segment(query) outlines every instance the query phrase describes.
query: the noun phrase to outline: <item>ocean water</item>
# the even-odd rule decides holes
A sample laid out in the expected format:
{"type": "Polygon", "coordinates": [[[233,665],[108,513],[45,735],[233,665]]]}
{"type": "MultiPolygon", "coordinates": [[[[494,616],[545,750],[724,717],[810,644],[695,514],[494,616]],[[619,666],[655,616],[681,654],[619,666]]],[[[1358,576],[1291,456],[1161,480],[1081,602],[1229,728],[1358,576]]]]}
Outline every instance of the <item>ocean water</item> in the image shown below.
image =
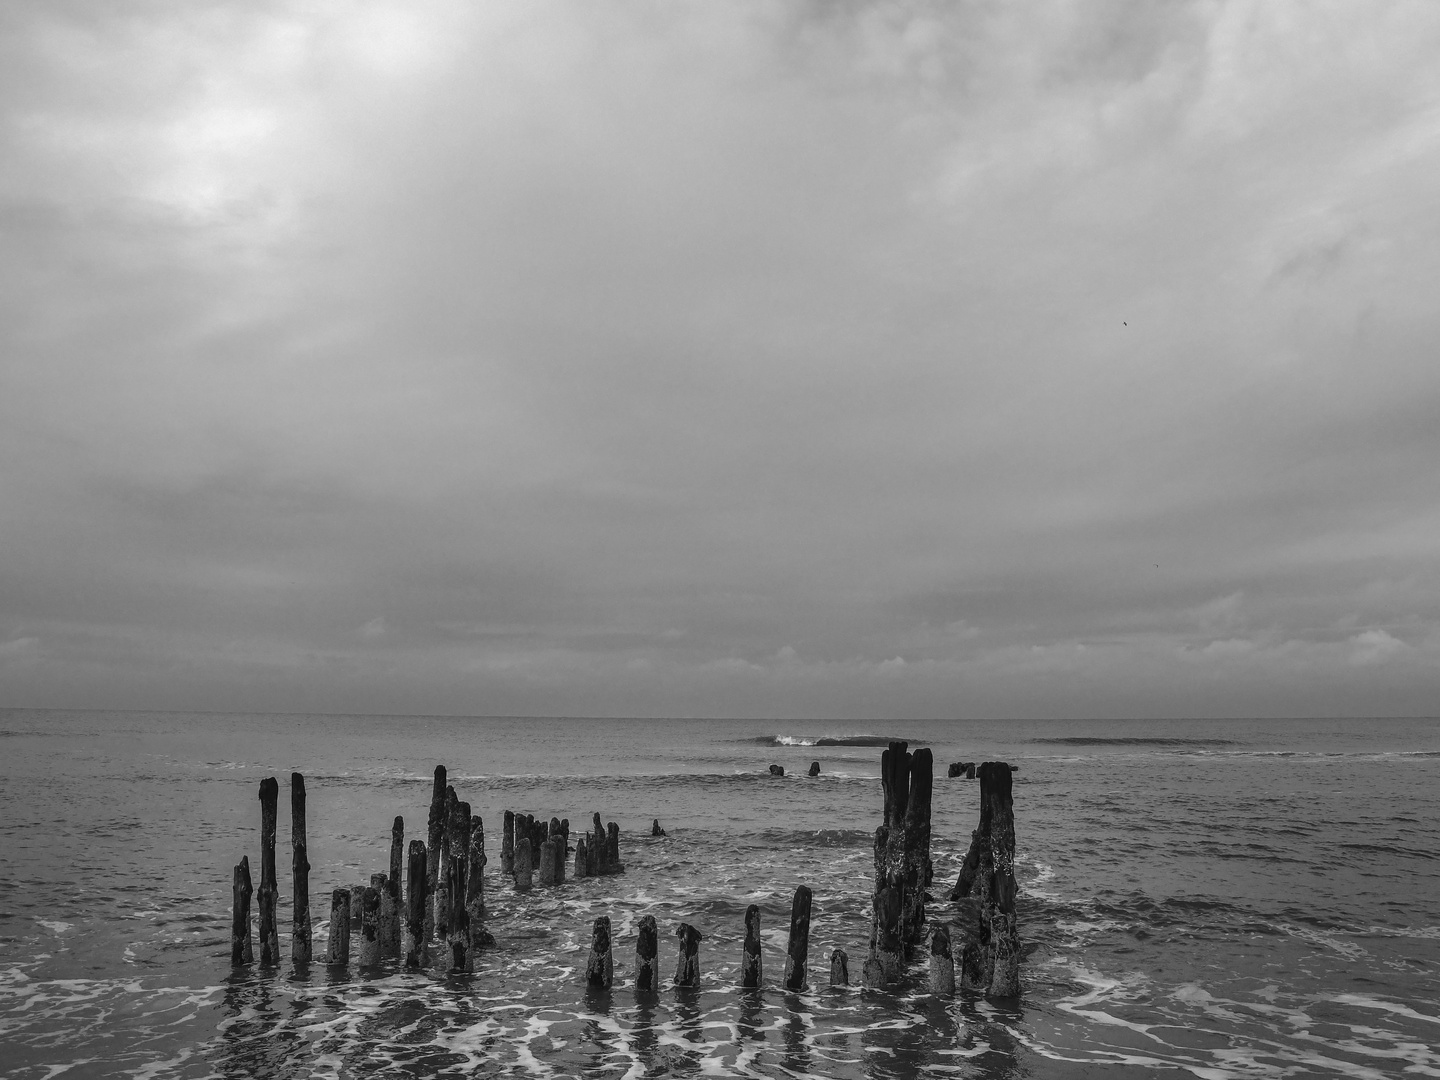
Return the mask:
{"type": "Polygon", "coordinates": [[[902,722],[404,718],[51,712],[0,710],[0,1073],[14,1078],[531,1075],[569,1076],[1380,1077],[1440,1076],[1440,722],[1429,720],[902,722]],[[290,955],[288,772],[306,774],[315,954],[323,957],[330,890],[387,869],[391,819],[403,814],[408,838],[423,837],[435,764],[486,822],[488,927],[498,941],[467,977],[428,972],[230,968],[230,868],[248,853],[258,884],[260,779],[281,779],[278,849],[281,953],[290,955]],[[929,995],[923,954],[896,991],[828,987],[829,951],[846,948],[857,979],[868,935],[872,834],[881,817],[880,752],[888,737],[935,750],[933,919],[940,919],[978,814],[978,782],[944,778],[948,761],[998,759],[1014,763],[1022,993],[1016,1002],[929,995]],[[504,810],[570,818],[573,834],[597,811],[620,824],[625,873],[516,895],[499,873],[499,830],[504,810]],[[795,994],[780,989],[791,893],[801,883],[814,890],[810,988],[795,994]],[[663,991],[650,1001],[633,992],[636,921],[647,913],[659,921],[663,991]],[[611,993],[588,993],[582,976],[592,919],[612,917],[617,978],[611,993]],[[736,990],[746,905],[761,905],[766,988],[757,996],[736,990]],[[700,989],[669,988],[680,921],[702,930],[700,989]],[[657,817],[670,835],[648,836],[657,817]]]}

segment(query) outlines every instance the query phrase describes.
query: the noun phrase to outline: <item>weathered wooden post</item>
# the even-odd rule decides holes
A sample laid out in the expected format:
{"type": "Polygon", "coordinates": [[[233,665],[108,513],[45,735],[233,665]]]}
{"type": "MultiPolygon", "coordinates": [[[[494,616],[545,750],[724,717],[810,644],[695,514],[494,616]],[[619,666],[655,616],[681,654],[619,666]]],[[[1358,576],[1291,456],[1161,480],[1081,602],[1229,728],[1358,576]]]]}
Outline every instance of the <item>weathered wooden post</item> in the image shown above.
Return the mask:
{"type": "Polygon", "coordinates": [[[848,955],[843,949],[838,948],[832,951],[830,966],[830,986],[849,986],[848,955]]]}
{"type": "Polygon", "coordinates": [[[429,909],[427,890],[427,867],[428,861],[426,845],[422,840],[412,840],[409,846],[404,952],[406,968],[421,968],[428,964],[428,941],[425,930],[426,913],[429,909]]]}
{"type": "Polygon", "coordinates": [[[556,848],[557,839],[553,838],[548,838],[541,844],[538,861],[538,869],[539,885],[544,886],[555,884],[556,848]]]}
{"type": "Polygon", "coordinates": [[[677,987],[695,987],[699,985],[699,973],[698,950],[702,935],[693,925],[681,922],[676,931],[679,947],[674,983],[677,987]]]}
{"type": "Polygon", "coordinates": [[[904,861],[904,885],[901,920],[904,944],[908,953],[923,940],[925,921],[925,891],[932,875],[930,854],[931,812],[933,781],[933,754],[929,748],[919,748],[910,755],[910,772],[904,819],[903,849],[904,861]]]}
{"type": "Polygon", "coordinates": [[[619,841],[619,825],[612,821],[608,825],[606,862],[610,873],[615,874],[623,872],[624,868],[620,858],[619,841]]]}
{"type": "Polygon", "coordinates": [[[483,935],[483,923],[485,918],[483,870],[487,862],[483,821],[479,815],[471,816],[469,836],[469,864],[467,870],[466,911],[471,933],[472,952],[483,935]]]}
{"type": "Polygon", "coordinates": [[[470,951],[470,932],[467,904],[471,812],[469,803],[457,799],[448,801],[449,816],[447,830],[449,855],[447,867],[447,893],[449,904],[446,921],[447,937],[451,961],[450,971],[460,973],[469,973],[474,970],[470,951]]]}
{"type": "Polygon", "coordinates": [[[550,838],[554,846],[554,863],[553,884],[559,886],[565,883],[567,856],[567,846],[563,832],[553,833],[550,838]]]}
{"type": "Polygon", "coordinates": [[[745,936],[742,959],[740,984],[742,988],[759,988],[762,984],[762,958],[760,934],[760,910],[758,905],[750,904],[744,914],[745,936]]]}
{"type": "Polygon", "coordinates": [[[804,990],[806,983],[806,970],[812,901],[811,890],[804,884],[796,887],[792,903],[792,910],[787,948],[787,958],[783,982],[786,988],[792,990],[804,990]]]}
{"type": "Polygon", "coordinates": [[[503,818],[501,844],[501,864],[502,874],[511,875],[514,871],[515,815],[513,811],[505,810],[503,818]]]}
{"type": "Polygon", "coordinates": [[[577,839],[575,850],[574,870],[573,875],[577,880],[585,878],[588,872],[587,862],[588,858],[587,845],[584,836],[577,839]]]}
{"type": "Polygon", "coordinates": [[[332,891],[332,899],[327,948],[327,963],[331,966],[342,967],[348,965],[349,959],[350,925],[350,891],[345,888],[337,888],[332,891]]]}
{"type": "Polygon", "coordinates": [[[292,771],[291,781],[292,827],[292,961],[296,963],[309,963],[312,956],[312,928],[308,902],[308,878],[310,867],[308,860],[306,829],[306,796],[303,774],[292,771]]]}
{"type": "Polygon", "coordinates": [[[378,965],[380,961],[379,920],[381,899],[379,890],[373,886],[365,888],[362,905],[362,916],[358,954],[358,963],[363,968],[372,968],[378,965]]]}
{"type": "Polygon", "coordinates": [[[259,795],[262,811],[261,844],[261,878],[258,892],[260,961],[261,966],[273,966],[279,963],[278,932],[276,922],[276,906],[278,891],[275,857],[276,829],[278,806],[278,780],[271,776],[261,781],[259,795]]]}
{"type": "Polygon", "coordinates": [[[586,978],[588,984],[608,990],[611,988],[613,977],[613,964],[611,948],[611,929],[609,916],[600,916],[594,920],[592,934],[592,944],[586,967],[586,978]]]}
{"type": "Polygon", "coordinates": [[[360,928],[361,915],[363,908],[363,894],[366,887],[363,883],[350,886],[350,901],[351,929],[357,932],[360,928]]]}
{"type": "MultiPolygon", "coordinates": [[[[444,809],[447,786],[447,773],[444,765],[436,765],[427,825],[427,895],[433,898],[437,895],[439,868],[445,825],[444,809]]],[[[426,911],[424,932],[427,940],[435,934],[435,918],[433,903],[426,911]]]]}
{"type": "Polygon", "coordinates": [[[931,952],[929,966],[931,993],[939,996],[953,996],[955,989],[954,964],[951,949],[949,932],[945,924],[937,924],[933,929],[931,937],[931,952]]]}
{"type": "Polygon", "coordinates": [[[1019,995],[1019,951],[1015,904],[1017,887],[1014,872],[1015,837],[1012,795],[1012,768],[1005,762],[990,762],[981,767],[989,772],[982,777],[982,796],[990,805],[990,841],[992,870],[992,882],[989,894],[989,915],[992,976],[988,992],[989,997],[1012,998],[1019,995]]]}
{"type": "Polygon", "coordinates": [[[514,879],[516,892],[527,892],[531,890],[533,884],[532,877],[532,858],[530,841],[528,837],[523,837],[517,841],[514,859],[515,865],[514,879]]]}
{"type": "Polygon", "coordinates": [[[590,876],[602,875],[608,872],[606,865],[606,834],[599,812],[594,812],[590,844],[590,850],[593,854],[595,865],[589,869],[590,876]]]}
{"type": "Polygon", "coordinates": [[[243,856],[239,864],[234,867],[233,877],[232,938],[232,964],[237,966],[253,962],[253,950],[251,934],[250,906],[253,889],[248,860],[248,856],[243,856]]]}
{"type": "Polygon", "coordinates": [[[649,914],[639,919],[636,953],[636,975],[635,988],[637,993],[651,993],[658,990],[658,930],[655,918],[649,914]]]}
{"type": "Polygon", "coordinates": [[[400,890],[397,899],[403,912],[403,886],[407,869],[405,864],[404,827],[404,816],[395,816],[392,827],[388,878],[400,890]]]}
{"type": "Polygon", "coordinates": [[[903,969],[904,945],[900,933],[901,905],[901,892],[899,879],[896,875],[881,891],[876,900],[876,935],[875,950],[882,974],[883,986],[897,982],[903,969]]]}
{"type": "Polygon", "coordinates": [[[388,875],[384,873],[371,874],[371,888],[375,889],[379,897],[379,905],[376,918],[376,926],[379,954],[382,958],[388,955],[387,946],[393,934],[398,930],[399,912],[395,905],[388,875]]]}

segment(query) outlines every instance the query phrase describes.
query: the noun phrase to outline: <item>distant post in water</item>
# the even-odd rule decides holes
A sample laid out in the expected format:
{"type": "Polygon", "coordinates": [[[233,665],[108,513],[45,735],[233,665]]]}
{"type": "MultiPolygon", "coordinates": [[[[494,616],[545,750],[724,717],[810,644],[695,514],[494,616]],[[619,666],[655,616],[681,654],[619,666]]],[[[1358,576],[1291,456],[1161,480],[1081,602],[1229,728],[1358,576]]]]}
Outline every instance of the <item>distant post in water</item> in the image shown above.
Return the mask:
{"type": "Polygon", "coordinates": [[[611,989],[613,978],[613,962],[611,948],[611,929],[609,916],[600,916],[594,920],[592,932],[592,944],[586,967],[586,979],[590,986],[607,990],[611,989]]]}
{"type": "Polygon", "coordinates": [[[515,819],[515,813],[510,810],[505,810],[503,818],[501,844],[501,867],[503,874],[512,875],[514,871],[515,819]]]}
{"type": "Polygon", "coordinates": [[[232,938],[232,965],[237,966],[253,962],[253,950],[251,933],[250,907],[253,888],[247,855],[234,867],[233,876],[232,938]]]}
{"type": "Polygon", "coordinates": [[[699,985],[699,973],[698,950],[702,935],[693,925],[681,922],[676,931],[679,947],[674,983],[678,987],[695,987],[699,985]]]}
{"type": "Polygon", "coordinates": [[[759,988],[762,983],[762,956],[760,934],[760,910],[758,905],[752,904],[747,907],[744,915],[745,935],[742,958],[740,986],[744,988],[759,988]]]}
{"type": "Polygon", "coordinates": [[[955,989],[955,981],[954,966],[948,929],[944,924],[937,924],[932,931],[931,940],[931,951],[929,968],[931,992],[938,996],[953,996],[955,989]]]}
{"type": "MultiPolygon", "coordinates": [[[[445,817],[444,813],[447,773],[444,765],[436,765],[427,825],[427,895],[434,897],[437,891],[440,858],[445,828],[445,817]]],[[[425,922],[425,935],[427,940],[435,934],[435,924],[433,907],[427,907],[425,922]]]]}
{"type": "Polygon", "coordinates": [[[652,993],[658,990],[658,931],[656,921],[652,915],[646,915],[639,920],[636,953],[636,975],[635,988],[637,993],[652,993]]]}
{"type": "Polygon", "coordinates": [[[262,811],[261,844],[261,878],[258,892],[260,959],[261,966],[273,966],[279,963],[278,933],[276,923],[276,905],[278,894],[275,857],[276,823],[278,808],[278,782],[274,776],[261,781],[259,795],[262,811]]]}
{"type": "Polygon", "coordinates": [[[623,872],[623,865],[620,859],[619,846],[619,825],[613,821],[608,824],[607,843],[607,851],[606,862],[610,873],[617,874],[623,872]]]}
{"type": "Polygon", "coordinates": [[[350,924],[350,891],[345,888],[337,888],[332,891],[332,899],[327,948],[327,963],[333,967],[342,967],[348,965],[349,959],[350,924]]]}
{"type": "Polygon", "coordinates": [[[594,812],[593,817],[593,824],[590,845],[590,849],[594,857],[594,864],[589,871],[592,876],[605,874],[609,872],[606,863],[607,847],[605,830],[599,812],[594,812]]]}
{"type": "Polygon", "coordinates": [[[849,986],[848,955],[843,949],[838,948],[832,951],[830,967],[830,986],[849,986]]]}
{"type": "Polygon", "coordinates": [[[529,892],[533,886],[532,873],[533,875],[531,848],[529,837],[521,837],[516,845],[514,878],[516,892],[529,892]]]}
{"type": "Polygon", "coordinates": [[[427,857],[426,844],[419,840],[412,840],[409,846],[404,950],[406,967],[413,969],[424,967],[428,962],[427,937],[425,931],[426,912],[429,908],[427,893],[427,857]]]}
{"type": "Polygon", "coordinates": [[[793,899],[784,978],[785,988],[792,990],[804,990],[806,983],[806,970],[812,901],[811,889],[801,884],[796,889],[793,899]]]}
{"type": "Polygon", "coordinates": [[[585,838],[582,836],[577,839],[575,850],[574,872],[573,876],[578,880],[587,877],[587,847],[585,838]]]}

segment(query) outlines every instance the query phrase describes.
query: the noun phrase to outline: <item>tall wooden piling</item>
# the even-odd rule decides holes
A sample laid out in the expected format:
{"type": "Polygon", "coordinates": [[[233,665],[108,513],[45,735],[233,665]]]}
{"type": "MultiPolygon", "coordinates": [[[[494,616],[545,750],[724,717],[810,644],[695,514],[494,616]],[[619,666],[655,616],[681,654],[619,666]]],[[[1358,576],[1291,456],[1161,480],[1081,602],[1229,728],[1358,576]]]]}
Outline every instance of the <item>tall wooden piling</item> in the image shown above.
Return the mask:
{"type": "Polygon", "coordinates": [[[351,929],[358,932],[360,928],[364,889],[368,886],[362,884],[355,884],[350,887],[350,901],[351,929]]]}
{"type": "Polygon", "coordinates": [[[608,826],[607,839],[607,852],[606,861],[610,873],[615,874],[622,873],[624,868],[620,858],[619,841],[619,827],[617,823],[611,821],[608,826]]]}
{"type": "Polygon", "coordinates": [[[514,860],[515,864],[514,878],[516,891],[529,892],[533,886],[533,871],[531,845],[528,837],[523,837],[517,842],[514,860]]]}
{"type": "Polygon", "coordinates": [[[752,904],[747,907],[744,915],[745,935],[742,958],[740,986],[744,988],[759,988],[762,984],[762,956],[760,934],[760,910],[758,905],[752,904]]]}
{"type": "Polygon", "coordinates": [[[910,770],[904,824],[903,853],[904,890],[902,897],[902,936],[908,952],[921,943],[924,937],[926,889],[933,873],[930,852],[932,791],[933,787],[933,755],[929,748],[919,748],[910,755],[910,770]]]}
{"type": "Polygon", "coordinates": [[[483,821],[479,815],[470,818],[469,843],[469,855],[466,884],[465,907],[471,938],[471,950],[478,948],[485,937],[484,927],[485,911],[484,900],[483,869],[487,862],[483,821]]]}
{"type": "Polygon", "coordinates": [[[593,817],[590,845],[595,857],[595,867],[589,872],[593,875],[598,874],[602,875],[608,873],[606,862],[607,849],[606,834],[599,812],[594,812],[593,817]]]}
{"type": "Polygon", "coordinates": [[[270,777],[262,780],[259,791],[262,813],[261,840],[261,878],[258,893],[260,961],[261,966],[273,966],[279,963],[278,932],[276,922],[276,906],[278,891],[275,856],[276,826],[278,807],[278,780],[270,777]]]}
{"type": "Polygon", "coordinates": [[[380,891],[373,886],[365,888],[362,904],[362,915],[358,953],[358,963],[363,968],[372,968],[380,964],[379,920],[381,900],[380,891]]]}
{"type": "Polygon", "coordinates": [[[250,904],[253,891],[248,856],[243,857],[233,870],[232,943],[232,964],[236,966],[253,962],[253,949],[251,933],[250,904]]]}
{"type": "MultiPolygon", "coordinates": [[[[427,826],[427,895],[434,897],[437,891],[440,858],[443,845],[442,840],[445,830],[445,818],[444,811],[447,786],[447,774],[445,766],[438,764],[435,768],[427,826]]],[[[427,907],[425,922],[425,935],[428,941],[435,933],[434,905],[427,907]]]]}
{"type": "Polygon", "coordinates": [[[989,894],[989,913],[992,975],[988,993],[989,997],[1012,998],[1019,995],[1019,951],[1015,904],[1017,888],[1014,871],[1015,838],[1012,793],[1012,768],[1005,762],[987,762],[982,768],[982,796],[991,808],[990,837],[992,882],[989,894]]]}
{"type": "Polygon", "coordinates": [[[553,856],[554,863],[553,878],[553,884],[558,886],[565,883],[567,856],[566,840],[562,831],[551,834],[550,840],[554,847],[553,856]]]}
{"type": "Polygon", "coordinates": [[[470,931],[467,904],[471,812],[469,803],[456,799],[448,801],[447,841],[449,852],[447,864],[447,895],[449,906],[446,919],[447,939],[450,957],[450,971],[460,973],[469,973],[473,971],[470,943],[470,931]]]}
{"type": "Polygon", "coordinates": [[[377,912],[376,923],[379,956],[383,958],[394,955],[390,952],[389,945],[392,938],[398,939],[400,913],[394,899],[392,885],[386,873],[371,874],[371,888],[375,889],[379,896],[379,907],[377,912]]]}
{"type": "Polygon", "coordinates": [[[345,888],[337,888],[332,891],[332,898],[327,947],[327,962],[330,966],[341,967],[348,965],[349,959],[350,929],[350,891],[345,888]]]}
{"type": "Polygon", "coordinates": [[[955,989],[955,973],[949,932],[945,924],[936,924],[932,931],[929,970],[931,993],[940,996],[953,996],[955,989]]]}
{"type": "Polygon", "coordinates": [[[783,982],[786,988],[792,990],[804,990],[806,983],[806,971],[812,902],[811,890],[806,885],[799,885],[794,893],[787,949],[787,958],[783,982]]]}
{"type": "Polygon", "coordinates": [[[514,866],[513,861],[515,837],[515,815],[513,811],[505,810],[503,818],[501,844],[501,867],[502,873],[509,875],[513,874],[514,866]]]}
{"type": "Polygon", "coordinates": [[[399,890],[397,900],[403,912],[403,886],[407,869],[405,865],[404,828],[404,817],[396,815],[392,823],[388,878],[399,890]]]}
{"type": "Polygon", "coordinates": [[[573,877],[578,880],[586,877],[588,873],[587,859],[588,857],[586,839],[582,836],[576,841],[573,877]]]}
{"type": "Polygon", "coordinates": [[[406,900],[405,937],[403,948],[406,968],[415,969],[428,965],[428,941],[425,930],[426,913],[429,909],[427,890],[427,865],[428,861],[426,845],[422,840],[413,840],[409,845],[406,900]]]}
{"type": "Polygon", "coordinates": [[[692,924],[682,923],[675,929],[678,942],[678,954],[674,982],[677,987],[695,987],[700,984],[698,948],[703,935],[692,924]]]}
{"type": "Polygon", "coordinates": [[[588,985],[606,990],[611,989],[613,978],[613,962],[611,946],[611,928],[609,916],[600,916],[594,920],[592,932],[592,943],[586,967],[586,977],[588,985]]]}
{"type": "Polygon", "coordinates": [[[832,951],[830,963],[830,986],[849,986],[848,955],[843,949],[838,948],[832,951]]]}
{"type": "Polygon", "coordinates": [[[555,885],[556,850],[557,840],[553,838],[548,838],[541,844],[538,860],[538,872],[539,882],[541,886],[555,885]]]}
{"type": "Polygon", "coordinates": [[[649,914],[639,919],[636,952],[636,975],[635,988],[638,993],[652,993],[658,990],[658,930],[655,918],[649,914]]]}
{"type": "Polygon", "coordinates": [[[309,869],[306,831],[306,795],[303,774],[292,771],[291,781],[292,827],[292,960],[296,963],[309,963],[312,955],[312,927],[309,909],[309,869]]]}

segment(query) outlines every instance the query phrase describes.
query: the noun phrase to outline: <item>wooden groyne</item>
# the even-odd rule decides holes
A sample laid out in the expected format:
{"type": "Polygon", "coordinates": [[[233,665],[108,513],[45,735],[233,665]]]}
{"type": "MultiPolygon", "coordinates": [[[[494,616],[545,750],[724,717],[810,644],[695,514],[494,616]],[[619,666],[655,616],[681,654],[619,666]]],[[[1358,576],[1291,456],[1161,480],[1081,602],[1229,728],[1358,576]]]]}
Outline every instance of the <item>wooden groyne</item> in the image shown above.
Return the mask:
{"type": "MultiPolygon", "coordinates": [[[[893,741],[881,756],[883,819],[874,836],[869,939],[860,980],[867,990],[884,990],[925,980],[933,996],[950,997],[958,988],[998,999],[1020,994],[1012,764],[984,761],[975,769],[980,788],[979,818],[945,912],[926,892],[933,878],[931,819],[934,760],[930,750],[893,741]],[[917,973],[919,947],[928,943],[928,971],[917,973]]],[[[430,967],[460,976],[474,973],[479,955],[497,944],[486,926],[486,835],[482,819],[449,783],[444,765],[435,768],[426,842],[415,838],[406,850],[404,817],[393,817],[386,872],[372,873],[369,884],[333,887],[324,960],[333,968],[374,969],[391,960],[412,971],[430,967]]],[[[239,967],[256,962],[251,937],[251,897],[258,908],[260,967],[279,964],[275,854],[278,782],[271,776],[259,784],[261,861],[259,890],[253,889],[248,855],[232,868],[231,963],[239,967]]],[[[501,870],[517,893],[565,887],[571,857],[569,820],[506,810],[501,839],[501,870]]],[[[292,959],[298,969],[312,960],[305,779],[297,771],[291,775],[292,959]]],[[[572,882],[624,872],[619,825],[594,812],[590,829],[575,837],[572,882]]],[[[781,986],[788,992],[807,992],[814,896],[803,883],[793,890],[781,986]]],[[[659,992],[660,928],[653,914],[637,919],[634,990],[642,995],[659,992]]],[[[584,979],[594,988],[609,990],[614,981],[613,933],[609,915],[594,918],[584,979]]],[[[764,986],[760,906],[746,908],[738,987],[754,991],[764,986]]],[[[675,987],[700,987],[702,932],[690,922],[673,923],[676,948],[675,987]]],[[[829,987],[850,988],[849,953],[834,947],[829,956],[829,987]]],[[[657,819],[652,821],[651,836],[665,837],[657,819]]]]}

